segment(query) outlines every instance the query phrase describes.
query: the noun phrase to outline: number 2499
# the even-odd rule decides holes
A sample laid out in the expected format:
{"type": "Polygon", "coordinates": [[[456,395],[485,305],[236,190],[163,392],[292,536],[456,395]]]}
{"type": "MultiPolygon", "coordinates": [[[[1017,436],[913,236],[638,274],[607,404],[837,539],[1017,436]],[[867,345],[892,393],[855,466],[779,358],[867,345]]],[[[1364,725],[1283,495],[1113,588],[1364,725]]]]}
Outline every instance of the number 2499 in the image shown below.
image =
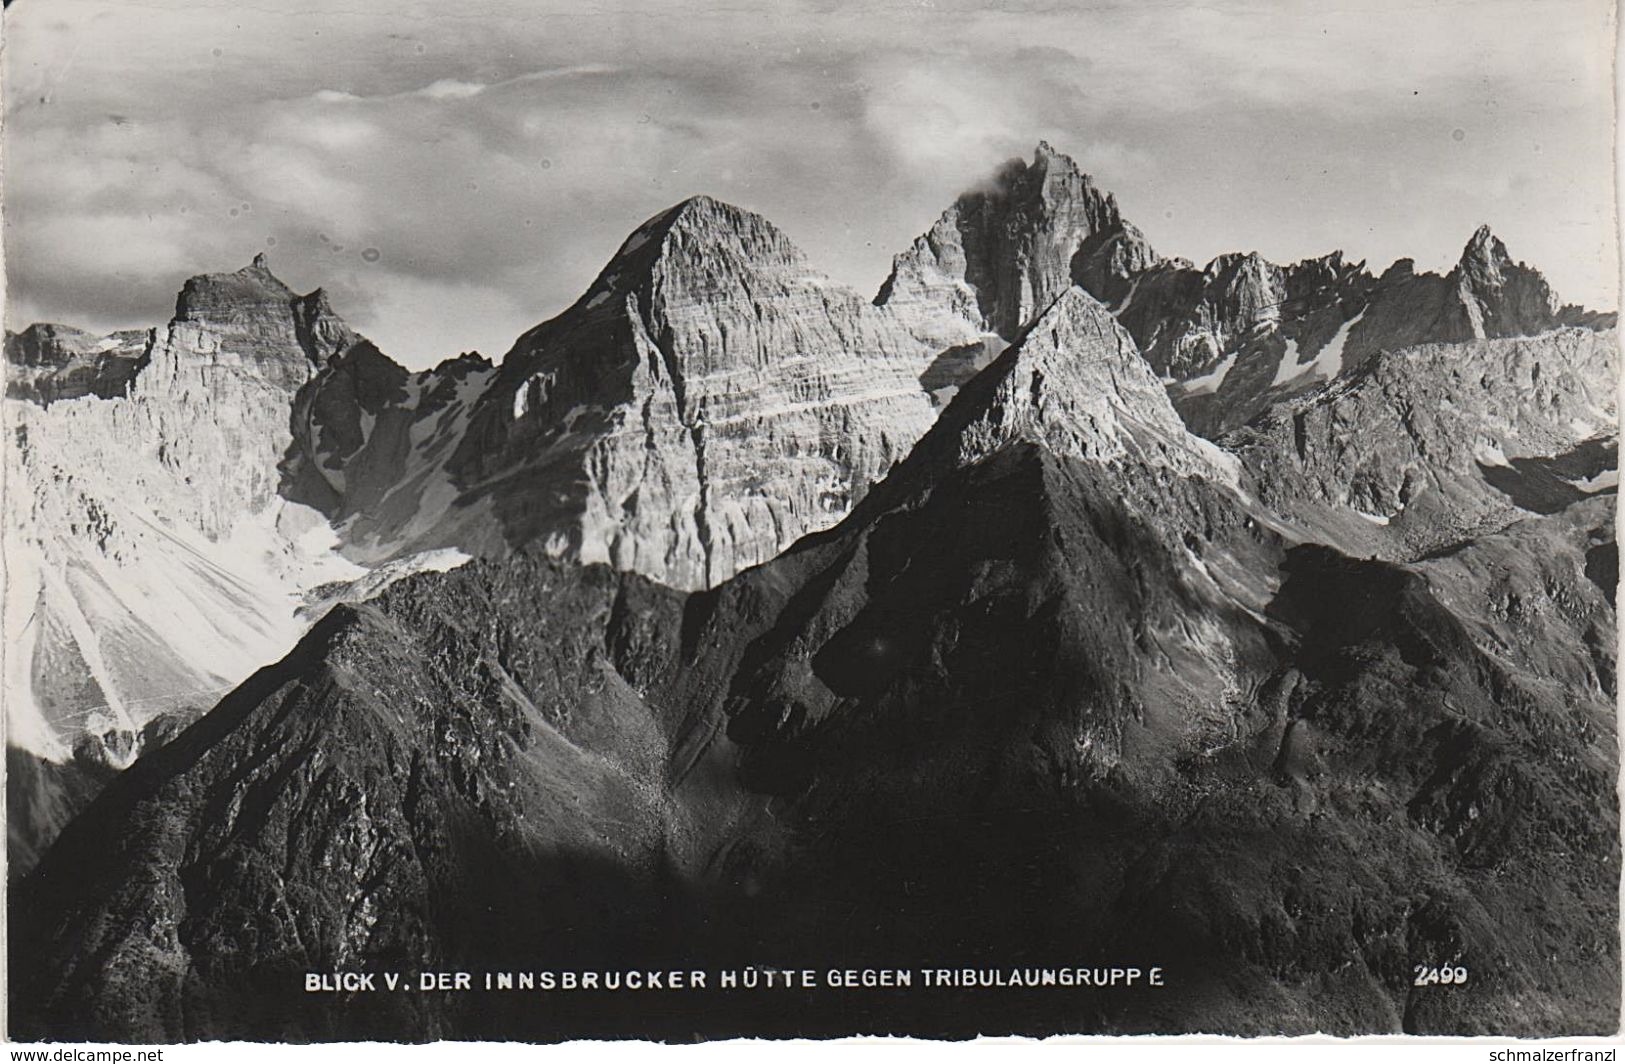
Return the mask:
{"type": "Polygon", "coordinates": [[[1415,976],[1413,986],[1446,985],[1461,985],[1467,983],[1469,977],[1468,968],[1458,966],[1441,966],[1417,965],[1414,968],[1415,976]]]}

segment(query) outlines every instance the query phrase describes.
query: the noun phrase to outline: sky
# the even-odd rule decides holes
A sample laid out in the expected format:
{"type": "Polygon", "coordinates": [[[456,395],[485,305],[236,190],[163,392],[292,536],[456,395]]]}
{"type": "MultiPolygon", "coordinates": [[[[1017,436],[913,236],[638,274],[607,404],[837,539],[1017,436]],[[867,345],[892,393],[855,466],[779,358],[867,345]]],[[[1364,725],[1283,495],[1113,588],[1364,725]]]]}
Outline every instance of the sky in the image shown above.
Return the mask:
{"type": "Polygon", "coordinates": [[[1339,249],[1379,270],[1403,256],[1425,269],[1447,270],[1478,225],[1488,222],[1516,257],[1540,267],[1564,299],[1610,310],[1619,304],[1613,173],[1613,5],[1607,0],[982,0],[783,0],[769,3],[605,0],[294,0],[15,0],[6,11],[2,56],[6,327],[50,319],[100,331],[164,323],[186,276],[241,267],[260,251],[295,289],[327,288],[340,314],[404,364],[417,369],[470,349],[498,358],[521,332],[571,304],[638,223],[685,197],[703,192],[767,215],[832,277],[872,295],[898,253],[960,194],[1045,138],[1095,176],[1161,253],[1196,260],[1253,249],[1280,263],[1339,249]]]}

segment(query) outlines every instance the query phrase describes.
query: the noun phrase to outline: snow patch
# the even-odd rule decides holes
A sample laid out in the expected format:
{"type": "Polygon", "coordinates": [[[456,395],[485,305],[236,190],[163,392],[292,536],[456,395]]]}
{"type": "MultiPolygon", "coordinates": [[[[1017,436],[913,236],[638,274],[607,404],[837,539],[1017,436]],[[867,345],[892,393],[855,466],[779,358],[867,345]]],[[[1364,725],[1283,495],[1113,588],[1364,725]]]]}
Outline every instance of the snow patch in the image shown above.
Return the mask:
{"type": "Polygon", "coordinates": [[[1592,477],[1579,480],[1569,481],[1578,489],[1588,494],[1593,494],[1611,488],[1617,488],[1619,480],[1619,471],[1615,469],[1608,469],[1600,472],[1592,477]]]}
{"type": "Polygon", "coordinates": [[[1241,490],[1242,464],[1237,456],[1223,449],[1211,441],[1191,434],[1186,441],[1205,458],[1210,466],[1217,475],[1219,480],[1246,499],[1248,495],[1241,490]]]}
{"type": "Polygon", "coordinates": [[[1127,312],[1132,305],[1139,286],[1141,282],[1141,277],[1135,277],[1132,282],[1129,289],[1120,305],[1112,309],[1113,314],[1119,316],[1127,312]]]}
{"type": "Polygon", "coordinates": [[[1187,396],[1213,393],[1219,389],[1235,364],[1238,356],[1235,352],[1224,359],[1209,372],[1199,377],[1189,379],[1181,383],[1183,394],[1187,396]]]}
{"type": "Polygon", "coordinates": [[[1344,352],[1351,330],[1364,317],[1364,310],[1353,318],[1343,324],[1325,346],[1318,351],[1312,362],[1305,366],[1298,366],[1299,351],[1296,341],[1289,340],[1287,350],[1272,383],[1273,388],[1309,377],[1321,380],[1331,380],[1341,374],[1344,368],[1344,352]]]}
{"type": "Polygon", "coordinates": [[[1321,379],[1329,380],[1339,375],[1344,368],[1344,350],[1351,330],[1364,316],[1363,309],[1356,317],[1343,324],[1333,337],[1317,354],[1309,370],[1321,379]]]}
{"type": "Polygon", "coordinates": [[[1481,439],[1475,445],[1473,454],[1475,459],[1480,465],[1496,467],[1510,467],[1511,464],[1497,442],[1481,439]]]}
{"type": "Polygon", "coordinates": [[[1282,386],[1303,372],[1305,368],[1299,365],[1299,346],[1295,338],[1286,338],[1286,348],[1271,384],[1272,388],[1282,386]]]}

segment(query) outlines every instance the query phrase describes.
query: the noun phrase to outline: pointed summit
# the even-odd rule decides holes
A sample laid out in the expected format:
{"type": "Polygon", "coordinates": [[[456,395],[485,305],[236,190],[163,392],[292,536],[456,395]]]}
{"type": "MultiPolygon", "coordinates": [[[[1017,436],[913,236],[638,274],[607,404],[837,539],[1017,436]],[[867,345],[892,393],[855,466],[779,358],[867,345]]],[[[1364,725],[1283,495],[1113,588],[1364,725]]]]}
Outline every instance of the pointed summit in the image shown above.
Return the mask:
{"type": "Polygon", "coordinates": [[[1457,269],[1478,279],[1491,280],[1495,283],[1499,282],[1503,268],[1514,264],[1503,242],[1493,234],[1486,223],[1478,228],[1463,249],[1457,269]]]}
{"type": "Polygon", "coordinates": [[[480,532],[511,544],[542,542],[557,554],[610,563],[686,589],[706,588],[775,554],[800,534],[831,525],[928,429],[933,409],[919,381],[933,354],[856,292],[817,272],[780,229],[758,214],[706,196],[695,196],[647,220],[628,237],[585,294],[564,312],[524,334],[505,358],[478,412],[456,474],[466,482],[502,483],[502,495],[492,503],[498,519],[480,532]]]}
{"type": "Polygon", "coordinates": [[[1233,468],[1214,447],[1189,435],[1163,387],[1141,355],[1132,338],[1103,304],[1081,288],[1071,287],[1052,303],[996,361],[965,384],[917,450],[925,463],[962,465],[977,461],[1015,442],[1035,443],[1060,456],[1098,462],[1133,459],[1152,467],[1169,467],[1181,474],[1233,482],[1233,468]]]}
{"type": "MultiPolygon", "coordinates": [[[[1127,231],[1114,198],[1106,193],[1067,156],[1041,141],[1030,163],[1013,158],[1000,169],[991,188],[963,194],[909,250],[895,257],[892,273],[875,301],[896,310],[923,340],[943,346],[967,342],[980,333],[994,333],[1009,340],[1073,284],[1079,251],[1088,243],[1127,231]]],[[[1110,248],[1105,254],[1137,261],[1152,255],[1137,232],[1135,246],[1110,248]]]]}
{"type": "Polygon", "coordinates": [[[1541,276],[1537,270],[1514,259],[1501,239],[1494,234],[1489,225],[1485,224],[1478,227],[1465,245],[1454,271],[1455,276],[1468,278],[1475,287],[1496,287],[1506,282],[1515,275],[1537,278],[1541,276]]]}
{"type": "Polygon", "coordinates": [[[789,257],[801,258],[801,253],[775,225],[762,215],[707,195],[702,194],[687,198],[647,220],[628,237],[610,264],[611,269],[619,262],[647,249],[668,252],[709,244],[724,245],[743,243],[759,243],[789,257]]]}
{"type": "Polygon", "coordinates": [[[628,293],[641,292],[646,305],[652,285],[670,283],[686,289],[697,282],[721,286],[760,270],[790,270],[810,274],[804,255],[776,226],[759,214],[705,195],[693,195],[647,220],[629,235],[576,305],[591,309],[622,302],[628,293]]]}
{"type": "Polygon", "coordinates": [[[1486,224],[1479,227],[1465,246],[1460,260],[1451,275],[1464,310],[1472,336],[1483,337],[1536,334],[1556,327],[1560,301],[1539,271],[1513,259],[1504,244],[1486,224]]]}

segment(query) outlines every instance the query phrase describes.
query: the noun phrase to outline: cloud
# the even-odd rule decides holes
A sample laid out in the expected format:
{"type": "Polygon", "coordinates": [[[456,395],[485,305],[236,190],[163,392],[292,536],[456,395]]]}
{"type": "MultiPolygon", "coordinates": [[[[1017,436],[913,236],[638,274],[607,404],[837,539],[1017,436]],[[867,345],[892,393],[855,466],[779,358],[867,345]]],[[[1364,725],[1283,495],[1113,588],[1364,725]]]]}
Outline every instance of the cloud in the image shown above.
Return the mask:
{"type": "Polygon", "coordinates": [[[487,85],[450,78],[444,78],[436,81],[420,89],[414,90],[416,94],[431,99],[464,99],[477,95],[486,90],[487,85]]]}
{"type": "Polygon", "coordinates": [[[1045,137],[1094,173],[1163,252],[1197,258],[1248,247],[1289,259],[1341,246],[1380,265],[1403,253],[1424,262],[1453,259],[1472,227],[1486,220],[1569,297],[1613,303],[1609,7],[1601,0],[1430,5],[1394,2],[1031,3],[781,3],[748,9],[601,0],[575,2],[353,3],[317,15],[295,0],[262,0],[251,6],[172,1],[21,0],[7,13],[6,236],[12,312],[104,327],[161,322],[187,273],[236,267],[264,248],[292,284],[330,287],[341,310],[397,357],[421,366],[470,347],[500,354],[520,331],[572,302],[637,223],[685,196],[705,191],[767,214],[835,277],[872,292],[900,250],[960,192],[1045,137]]]}

